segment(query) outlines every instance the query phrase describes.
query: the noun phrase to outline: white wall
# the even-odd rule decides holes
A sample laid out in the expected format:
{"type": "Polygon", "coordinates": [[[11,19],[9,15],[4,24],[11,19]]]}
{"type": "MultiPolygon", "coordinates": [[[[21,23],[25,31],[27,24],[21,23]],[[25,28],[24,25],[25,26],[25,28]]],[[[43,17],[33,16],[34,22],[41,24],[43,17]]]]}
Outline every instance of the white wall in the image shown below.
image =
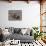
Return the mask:
{"type": "Polygon", "coordinates": [[[29,27],[36,26],[40,26],[40,4],[39,3],[34,1],[35,2],[31,2],[28,4],[25,2],[18,2],[16,1],[11,3],[5,2],[1,2],[0,0],[0,26],[5,26],[3,27],[7,26],[10,27],[8,26],[17,27],[29,27]],[[9,21],[8,18],[8,10],[22,10],[22,21],[9,21]]]}

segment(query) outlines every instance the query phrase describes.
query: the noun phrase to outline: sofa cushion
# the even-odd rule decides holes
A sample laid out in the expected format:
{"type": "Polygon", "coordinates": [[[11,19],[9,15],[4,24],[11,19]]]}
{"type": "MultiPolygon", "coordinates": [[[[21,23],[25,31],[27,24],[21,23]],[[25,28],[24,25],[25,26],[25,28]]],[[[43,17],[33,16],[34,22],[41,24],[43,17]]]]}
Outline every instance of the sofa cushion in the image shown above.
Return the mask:
{"type": "Polygon", "coordinates": [[[14,28],[14,33],[20,33],[21,29],[19,28],[14,28]]]}
{"type": "Polygon", "coordinates": [[[27,35],[23,35],[15,33],[15,34],[9,36],[9,37],[11,40],[14,39],[16,40],[20,40],[20,42],[32,42],[33,39],[34,41],[34,37],[32,36],[27,35]]]}
{"type": "Polygon", "coordinates": [[[27,31],[27,28],[23,29],[21,29],[21,33],[24,35],[27,31]]]}
{"type": "Polygon", "coordinates": [[[14,27],[9,27],[8,32],[10,32],[12,35],[14,32],[14,27]]]}

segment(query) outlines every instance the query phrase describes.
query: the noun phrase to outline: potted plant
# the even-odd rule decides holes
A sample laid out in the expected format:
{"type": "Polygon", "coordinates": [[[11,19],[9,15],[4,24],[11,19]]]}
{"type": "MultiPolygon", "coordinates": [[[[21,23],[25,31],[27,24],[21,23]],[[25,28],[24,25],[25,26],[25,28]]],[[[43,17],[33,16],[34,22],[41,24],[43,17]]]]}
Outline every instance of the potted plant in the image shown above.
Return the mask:
{"type": "Polygon", "coordinates": [[[41,38],[42,34],[42,32],[39,32],[38,28],[39,29],[38,27],[32,27],[35,32],[34,35],[34,39],[35,41],[38,37],[41,38]]]}
{"type": "Polygon", "coordinates": [[[38,33],[37,30],[38,30],[38,27],[32,27],[33,28],[33,31],[36,31],[34,32],[34,40],[36,40],[37,37],[38,37],[38,33]],[[37,32],[37,33],[36,32],[37,32]]]}

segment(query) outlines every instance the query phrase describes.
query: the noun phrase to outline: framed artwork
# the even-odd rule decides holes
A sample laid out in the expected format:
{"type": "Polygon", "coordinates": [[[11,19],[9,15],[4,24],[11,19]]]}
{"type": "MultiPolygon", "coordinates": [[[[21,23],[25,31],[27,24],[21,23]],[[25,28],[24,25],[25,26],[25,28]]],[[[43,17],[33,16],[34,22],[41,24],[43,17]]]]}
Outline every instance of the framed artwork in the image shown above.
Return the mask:
{"type": "Polygon", "coordinates": [[[14,20],[12,21],[18,20],[22,20],[22,10],[8,10],[8,20],[10,21],[14,20]]]}

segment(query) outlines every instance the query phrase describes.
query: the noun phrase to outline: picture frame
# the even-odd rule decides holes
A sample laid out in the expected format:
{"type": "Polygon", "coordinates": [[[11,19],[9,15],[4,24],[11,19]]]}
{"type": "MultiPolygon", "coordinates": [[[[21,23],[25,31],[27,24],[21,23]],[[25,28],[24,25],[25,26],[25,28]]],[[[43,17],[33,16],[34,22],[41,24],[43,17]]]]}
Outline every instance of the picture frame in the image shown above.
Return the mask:
{"type": "Polygon", "coordinates": [[[10,21],[21,20],[22,20],[22,10],[8,10],[8,20],[10,21]]]}

